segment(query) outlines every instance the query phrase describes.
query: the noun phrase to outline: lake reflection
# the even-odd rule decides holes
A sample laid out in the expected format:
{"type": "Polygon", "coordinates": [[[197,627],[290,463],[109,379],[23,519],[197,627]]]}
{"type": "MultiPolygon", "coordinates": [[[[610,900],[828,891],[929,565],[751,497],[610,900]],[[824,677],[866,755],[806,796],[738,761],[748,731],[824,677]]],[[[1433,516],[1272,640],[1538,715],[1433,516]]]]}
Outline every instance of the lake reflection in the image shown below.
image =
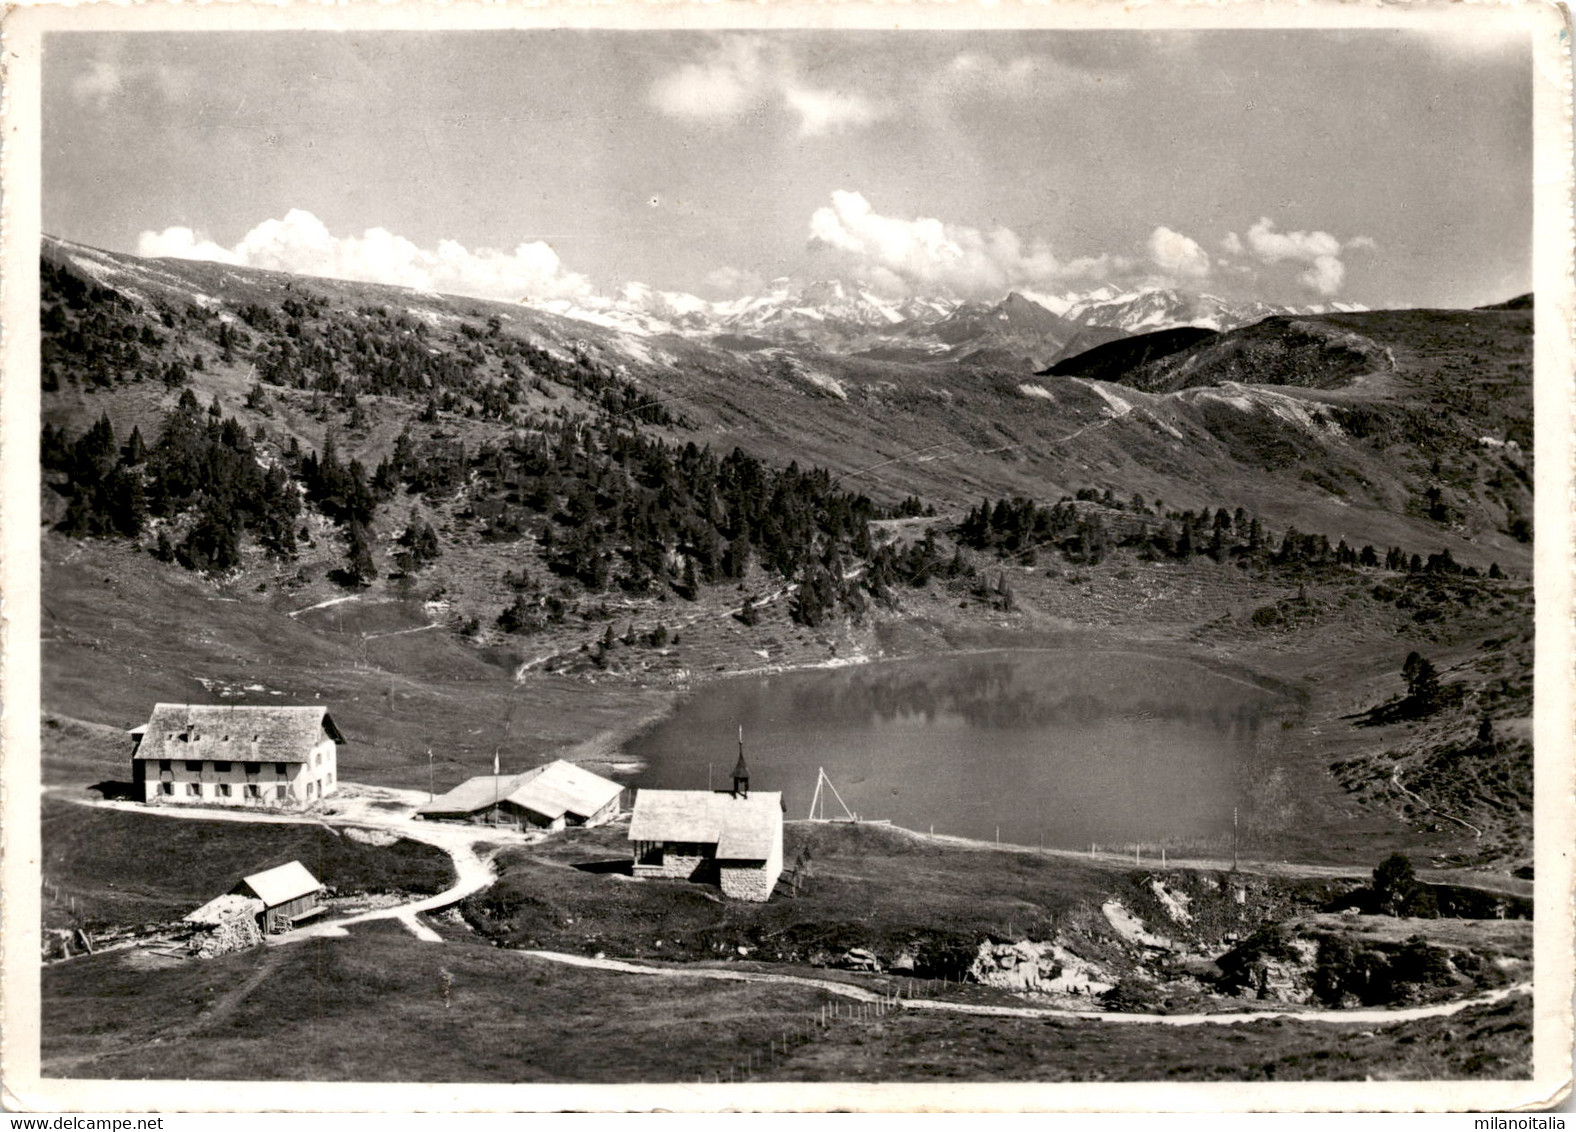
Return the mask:
{"type": "MultiPolygon", "coordinates": [[[[1243,769],[1256,755],[1261,730],[1280,704],[1270,693],[1187,662],[1123,652],[1014,651],[979,655],[934,657],[720,682],[697,691],[667,719],[625,745],[648,765],[633,784],[686,789],[725,785],[736,754],[736,726],[743,725],[753,787],[784,792],[789,818],[806,817],[819,766],[823,766],[845,801],[864,818],[885,818],[907,827],[991,839],[999,825],[1002,841],[1086,849],[1090,842],[1157,841],[1227,832],[1243,769]]],[[[826,816],[841,812],[829,799],[826,816]]]]}

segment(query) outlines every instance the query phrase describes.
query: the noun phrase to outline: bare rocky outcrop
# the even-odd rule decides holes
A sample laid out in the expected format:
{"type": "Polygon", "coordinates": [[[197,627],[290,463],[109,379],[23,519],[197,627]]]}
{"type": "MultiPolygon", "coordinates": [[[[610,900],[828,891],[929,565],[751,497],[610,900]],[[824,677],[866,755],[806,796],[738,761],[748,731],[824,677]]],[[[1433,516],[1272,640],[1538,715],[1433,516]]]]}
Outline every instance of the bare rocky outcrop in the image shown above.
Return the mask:
{"type": "Polygon", "coordinates": [[[1288,936],[1278,928],[1263,929],[1232,951],[1216,960],[1223,973],[1220,983],[1222,989],[1238,996],[1270,1001],[1298,1004],[1310,1003],[1315,997],[1314,978],[1319,949],[1316,940],[1288,936]]]}
{"type": "Polygon", "coordinates": [[[1109,925],[1121,938],[1130,943],[1157,950],[1170,951],[1175,946],[1173,940],[1149,932],[1141,919],[1135,915],[1118,899],[1104,902],[1101,911],[1109,925]]]}
{"type": "Polygon", "coordinates": [[[1098,995],[1112,988],[1115,978],[1096,964],[1081,958],[1057,943],[1024,940],[1010,943],[989,941],[982,943],[968,974],[979,983],[1008,990],[1033,993],[1098,995]]]}

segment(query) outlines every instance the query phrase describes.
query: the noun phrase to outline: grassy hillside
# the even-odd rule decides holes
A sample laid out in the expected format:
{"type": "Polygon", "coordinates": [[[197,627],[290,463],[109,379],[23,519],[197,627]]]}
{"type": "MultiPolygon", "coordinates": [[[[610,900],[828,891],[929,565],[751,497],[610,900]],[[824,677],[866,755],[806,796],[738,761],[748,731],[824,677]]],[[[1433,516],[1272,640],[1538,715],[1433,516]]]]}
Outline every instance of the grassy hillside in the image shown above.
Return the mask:
{"type": "Polygon", "coordinates": [[[1275,682],[1305,706],[1255,773],[1263,851],[1367,863],[1398,847],[1446,860],[1520,868],[1530,857],[1530,316],[1526,310],[1371,312],[1262,323],[1179,350],[1193,377],[1169,393],[1076,376],[1027,379],[1021,369],[908,363],[773,349],[738,353],[677,337],[639,337],[515,306],[181,261],[146,261],[48,241],[45,298],[44,670],[46,710],[108,731],[45,731],[47,777],[78,788],[125,775],[121,730],[143,720],[154,699],[329,703],[351,740],[341,760],[348,779],[419,787],[432,749],[439,790],[488,768],[495,749],[524,766],[554,752],[617,761],[617,744],[696,680],[807,663],[1050,641],[1169,649],[1275,682]],[[967,509],[1010,493],[1045,508],[1077,492],[1080,523],[1101,519],[1111,537],[1103,555],[1064,532],[1043,543],[958,546],[967,509]],[[1292,537],[1378,550],[1378,565],[1234,555],[1250,515],[1271,548],[1292,537]],[[1399,668],[1414,649],[1438,666],[1446,693],[1427,713],[1387,710],[1406,694],[1399,668]],[[249,482],[188,490],[192,466],[251,469],[249,482]],[[247,523],[233,555],[208,537],[227,505],[247,523]],[[136,479],[150,495],[138,534],[115,535],[136,479]],[[1242,515],[1221,554],[1207,540],[1220,511],[1242,515]],[[1350,338],[1385,361],[1350,380],[1350,338]],[[162,559],[200,550],[227,565],[201,572],[162,559]]]}
{"type": "MultiPolygon", "coordinates": [[[[248,430],[262,423],[274,443],[320,447],[329,422],[340,428],[343,449],[372,468],[429,396],[438,402],[432,430],[474,444],[506,435],[511,426],[570,415],[659,403],[635,416],[661,435],[726,449],[738,442],[764,460],[831,467],[882,505],[916,494],[944,509],[990,494],[1025,492],[1049,498],[1087,484],[1191,506],[1241,490],[1245,468],[1272,473],[1262,489],[1238,500],[1271,521],[1344,534],[1354,506],[1379,508],[1386,529],[1360,535],[1365,541],[1448,545],[1462,561],[1519,554],[1506,514],[1413,515],[1406,502],[1431,487],[1429,466],[1396,466],[1397,446],[1422,455],[1437,447],[1516,438],[1525,454],[1530,434],[1530,323],[1526,312],[1377,312],[1296,320],[1329,338],[1355,334],[1391,352],[1406,384],[1341,391],[1353,410],[1373,408],[1385,421],[1331,429],[1316,390],[1304,391],[1303,415],[1290,420],[1274,398],[1248,397],[1236,423],[1176,394],[1119,405],[1086,383],[1026,381],[1021,370],[979,364],[954,369],[776,349],[743,355],[677,337],[641,338],[506,304],[418,295],[389,288],[173,261],[149,262],[53,244],[48,258],[120,289],[115,317],[137,337],[146,326],[163,344],[139,346],[142,371],[157,371],[184,357],[186,382],[205,405],[215,393],[248,430]],[[288,331],[346,336],[401,334],[400,321],[422,326],[425,345],[443,365],[437,386],[402,389],[361,362],[336,368],[326,388],[268,387],[270,417],[242,404],[255,379],[316,363],[288,331]],[[516,362],[523,378],[511,387],[504,367],[511,341],[556,356],[568,366],[556,374],[516,362]],[[1265,469],[1251,434],[1266,429],[1303,452],[1293,464],[1265,469]],[[226,319],[237,328],[228,362],[216,338],[226,319]],[[1435,420],[1434,403],[1452,408],[1448,419],[1435,420]]],[[[175,400],[160,382],[126,382],[125,373],[65,380],[46,399],[46,421],[83,427],[106,410],[122,438],[139,421],[147,432],[157,403],[175,400]]],[[[1271,322],[1218,336],[1250,335],[1278,350],[1303,330],[1271,322]]],[[[1214,375],[1254,383],[1276,380],[1274,368],[1214,375]]],[[[1483,476],[1517,477],[1500,452],[1483,476]]]]}
{"type": "Polygon", "coordinates": [[[903,1011],[873,1022],[840,1021],[824,1031],[812,1026],[829,997],[813,989],[686,979],[655,979],[562,967],[476,944],[423,945],[394,925],[366,925],[343,940],[320,940],[161,969],[133,968],[122,953],[92,957],[44,971],[42,1070],[51,1077],[368,1081],[619,1082],[688,1081],[733,1069],[756,1080],[1133,1080],[1514,1079],[1530,1072],[1530,1001],[1524,997],[1449,1018],[1356,1028],[1285,1020],[1190,1028],[963,1017],[903,1011]],[[795,1029],[801,1035],[784,1058],[775,1043],[795,1029]]]}
{"type": "Polygon", "coordinates": [[[402,926],[375,924],[356,927],[349,939],[312,941],[154,970],[132,966],[122,955],[91,956],[44,972],[43,1071],[48,1075],[102,1078],[363,1081],[543,1082],[688,1080],[732,1060],[741,1049],[763,1050],[785,1025],[815,1017],[826,997],[818,991],[682,980],[655,982],[549,964],[475,944],[438,947],[415,940],[402,926]]]}
{"type": "MultiPolygon", "coordinates": [[[[442,920],[443,944],[420,943],[397,923],[361,925],[347,938],[285,944],[200,962],[167,961],[142,952],[114,952],[49,967],[43,974],[43,1069],[61,1077],[477,1081],[683,1081],[730,1072],[760,1080],[1177,1080],[1461,1077],[1509,1078],[1528,1073],[1530,1028],[1525,997],[1440,1020],[1354,1027],[1282,1020],[1179,1028],[913,1012],[815,1026],[831,995],[814,987],[621,974],[562,966],[491,945],[458,924],[442,920]]],[[[932,921],[977,940],[1052,933],[1085,955],[1153,980],[1163,960],[1120,939],[1090,903],[1115,895],[1150,917],[1139,896],[1156,876],[963,846],[925,845],[903,835],[869,828],[798,830],[796,846],[813,841],[820,852],[805,896],[761,906],[724,905],[681,883],[633,883],[610,872],[573,867],[605,860],[604,831],[586,831],[513,865],[503,884],[472,902],[470,918],[510,903],[523,942],[587,951],[622,948],[658,959],[710,957],[739,971],[794,971],[890,993],[911,980],[814,967],[781,954],[786,947],[876,945],[890,963],[889,946],[926,955],[932,921]],[[987,886],[977,908],[968,896],[987,886]]],[[[1482,924],[1470,932],[1459,922],[1413,920],[1373,930],[1430,931],[1456,959],[1504,956],[1522,962],[1527,954],[1527,921],[1482,924]]],[[[1248,876],[1253,915],[1312,906],[1345,883],[1292,884],[1248,876]]],[[[1012,1003],[1004,991],[920,981],[914,989],[952,1002],[1012,1003]]],[[[1170,971],[1164,992],[1186,1007],[1195,964],[1170,971]]],[[[1252,1008],[1249,1001],[1218,1000],[1215,1007],[1252,1008]]],[[[1184,884],[1185,875],[1159,874],[1168,885],[1184,884]]]]}
{"type": "Polygon", "coordinates": [[[225,823],[171,819],[162,816],[99,810],[45,798],[43,810],[43,875],[47,886],[42,908],[45,926],[98,928],[177,919],[231,888],[243,877],[297,859],[320,881],[343,894],[366,891],[439,892],[452,883],[453,871],[447,855],[430,846],[404,839],[383,847],[358,842],[324,826],[225,823]]]}
{"type": "Polygon", "coordinates": [[[1330,1027],[1304,1022],[1277,1020],[1176,1030],[1158,1026],[1104,1026],[1056,1020],[944,1019],[921,1012],[901,1013],[867,1027],[840,1031],[803,1050],[764,1079],[780,1081],[814,1081],[835,1073],[838,1079],[865,1082],[892,1081],[1318,1081],[1520,1079],[1531,1075],[1531,1002],[1523,997],[1452,1017],[1374,1027],[1330,1027]]]}
{"type": "Polygon", "coordinates": [[[1094,346],[1084,352],[1066,357],[1041,372],[1041,376],[1075,376],[1108,381],[1120,381],[1132,371],[1217,337],[1219,332],[1199,327],[1177,327],[1133,336],[1094,346]]]}

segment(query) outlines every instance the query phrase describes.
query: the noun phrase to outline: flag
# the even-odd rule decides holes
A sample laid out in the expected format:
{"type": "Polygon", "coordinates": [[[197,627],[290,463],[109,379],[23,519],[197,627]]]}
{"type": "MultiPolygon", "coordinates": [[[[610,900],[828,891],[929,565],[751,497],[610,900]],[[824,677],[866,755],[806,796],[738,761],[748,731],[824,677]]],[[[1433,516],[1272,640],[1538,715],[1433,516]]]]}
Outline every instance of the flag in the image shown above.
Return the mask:
{"type": "Polygon", "coordinates": [[[495,748],[494,765],[494,776],[496,777],[500,775],[499,751],[495,748]]]}

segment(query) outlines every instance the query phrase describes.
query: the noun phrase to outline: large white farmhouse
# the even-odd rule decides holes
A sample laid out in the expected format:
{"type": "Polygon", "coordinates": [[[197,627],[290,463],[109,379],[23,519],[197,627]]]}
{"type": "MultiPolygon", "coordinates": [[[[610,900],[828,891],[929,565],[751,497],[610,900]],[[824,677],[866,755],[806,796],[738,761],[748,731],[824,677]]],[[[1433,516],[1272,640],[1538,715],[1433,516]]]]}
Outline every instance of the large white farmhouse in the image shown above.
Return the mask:
{"type": "Polygon", "coordinates": [[[323,706],[190,705],[158,703],[148,723],[131,731],[134,783],[145,802],[247,806],[285,806],[309,804],[333,793],[337,787],[337,749],[345,740],[323,706]]]}

